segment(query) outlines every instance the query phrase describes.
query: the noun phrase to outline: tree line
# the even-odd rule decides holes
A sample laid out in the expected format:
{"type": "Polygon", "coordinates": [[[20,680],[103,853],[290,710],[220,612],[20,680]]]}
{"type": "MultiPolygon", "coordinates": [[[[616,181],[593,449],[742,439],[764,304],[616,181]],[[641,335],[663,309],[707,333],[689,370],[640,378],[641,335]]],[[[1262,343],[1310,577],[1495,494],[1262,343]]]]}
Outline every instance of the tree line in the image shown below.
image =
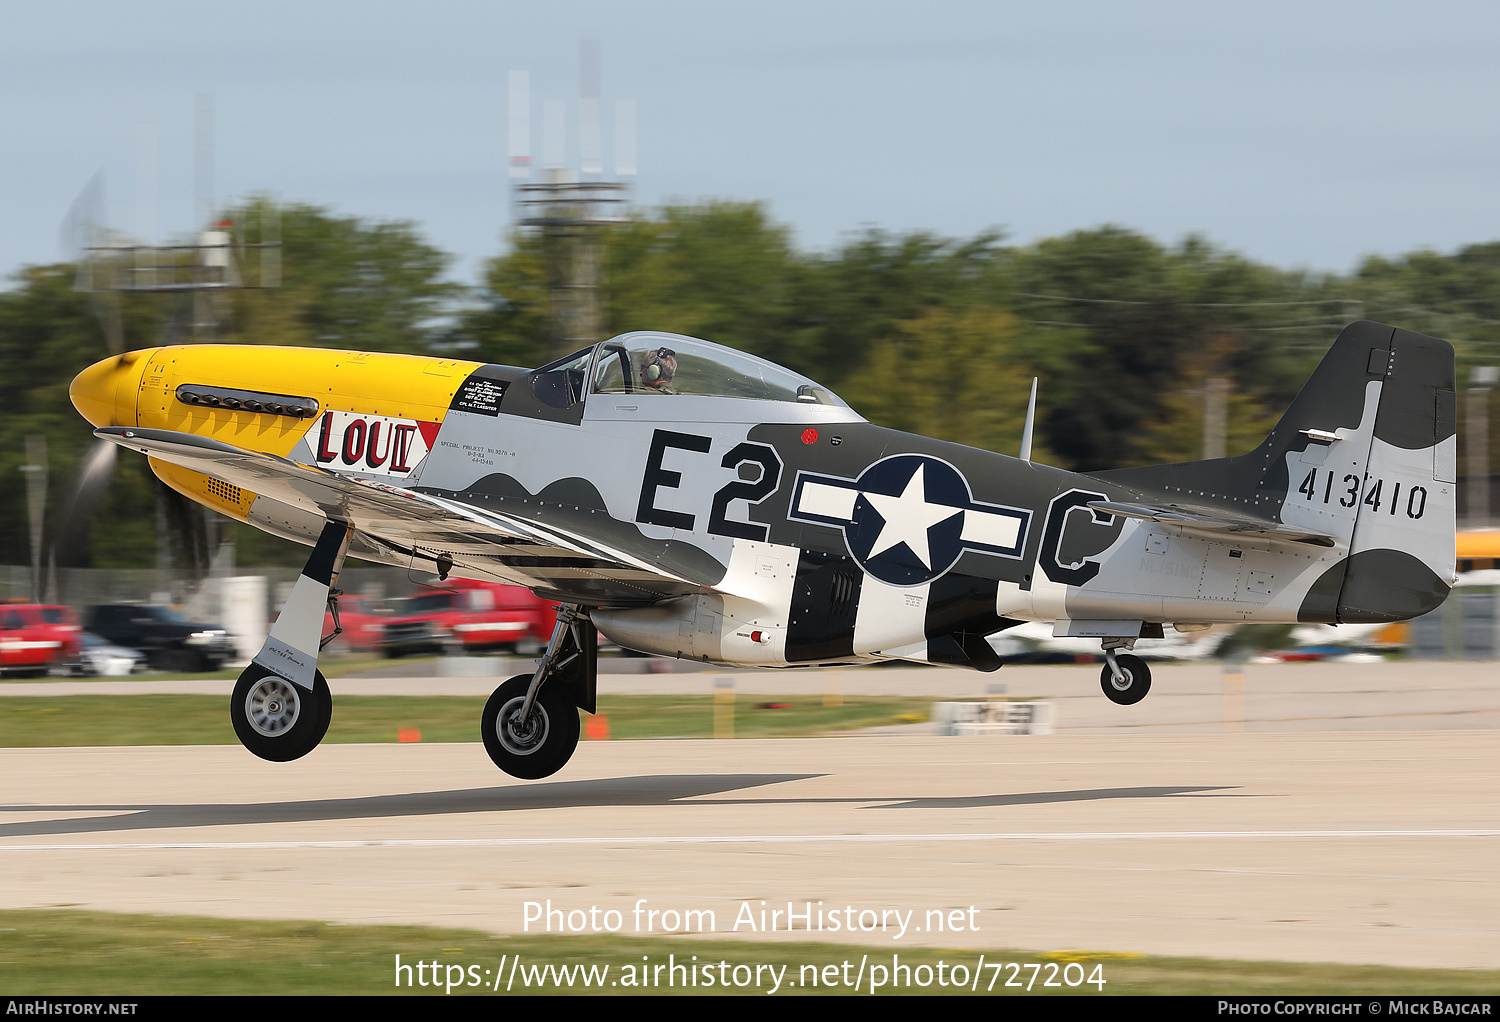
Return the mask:
{"type": "MultiPolygon", "coordinates": [[[[1195,235],[1170,246],[1125,228],[1106,226],[1017,246],[996,230],[965,238],[865,229],[826,252],[803,252],[762,203],[717,201],[640,210],[601,236],[607,333],[652,329],[694,335],[754,353],[820,380],[873,422],[1007,453],[1017,452],[1032,376],[1040,378],[1036,459],[1082,471],[1199,457],[1203,442],[1205,391],[1212,381],[1227,381],[1227,453],[1242,453],[1264,436],[1345,322],[1366,317],[1443,337],[1458,347],[1460,386],[1473,366],[1500,362],[1500,242],[1472,245],[1455,252],[1368,258],[1349,275],[1265,266],[1195,235]]],[[[530,366],[548,362],[546,267],[539,236],[519,232],[487,265],[478,287],[461,287],[446,276],[452,260],[409,223],[373,222],[306,204],[280,207],[282,287],[234,292],[224,299],[219,339],[229,342],[401,351],[530,366]]],[[[49,453],[48,529],[56,530],[91,432],[66,399],[72,376],[108,352],[90,296],[74,289],[75,266],[25,267],[0,294],[0,480],[0,560],[16,565],[30,561],[24,481],[25,436],[45,434],[49,453]]],[[[157,502],[144,458],[121,457],[118,474],[84,539],[57,553],[60,565],[148,568],[156,563],[157,502]]],[[[121,324],[128,349],[187,339],[193,299],[128,294],[121,301],[121,324]]],[[[298,561],[296,549],[238,528],[240,563],[298,561]]],[[[262,223],[264,199],[225,212],[235,223],[262,223]]]]}

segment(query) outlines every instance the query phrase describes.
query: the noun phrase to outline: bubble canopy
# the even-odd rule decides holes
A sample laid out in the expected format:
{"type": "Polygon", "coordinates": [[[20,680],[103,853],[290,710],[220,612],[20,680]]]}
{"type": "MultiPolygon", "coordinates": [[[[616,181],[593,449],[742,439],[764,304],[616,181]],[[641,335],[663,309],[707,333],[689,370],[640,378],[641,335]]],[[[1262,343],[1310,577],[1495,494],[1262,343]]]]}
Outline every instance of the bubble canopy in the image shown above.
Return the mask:
{"type": "Polygon", "coordinates": [[[609,394],[656,395],[688,395],[848,407],[836,394],[806,377],[758,357],[714,343],[681,335],[657,332],[631,332],[603,342],[568,359],[576,365],[591,357],[591,393],[609,394]]]}

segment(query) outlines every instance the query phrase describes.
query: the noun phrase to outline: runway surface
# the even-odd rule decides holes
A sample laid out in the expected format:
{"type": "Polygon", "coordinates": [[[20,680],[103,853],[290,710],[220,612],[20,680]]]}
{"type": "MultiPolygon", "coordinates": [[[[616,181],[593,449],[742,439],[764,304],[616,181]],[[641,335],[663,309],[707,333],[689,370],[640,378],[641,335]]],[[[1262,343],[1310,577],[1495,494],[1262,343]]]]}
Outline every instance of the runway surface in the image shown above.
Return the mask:
{"type": "MultiPolygon", "coordinates": [[[[326,745],[296,764],[265,764],[234,746],[0,750],[0,903],[7,907],[71,906],[113,911],[460,926],[507,934],[522,931],[529,901],[560,910],[552,930],[617,911],[625,933],[711,911],[718,936],[851,940],[897,951],[906,946],[1098,950],[1239,958],[1495,968],[1500,950],[1500,729],[1411,729],[1402,710],[1363,730],[1258,730],[1170,733],[1170,726],[1081,728],[1048,736],[966,739],[907,734],[792,740],[585,742],[562,774],[543,782],[514,782],[493,769],[479,745],[326,745]],[[825,929],[761,932],[744,925],[746,907],[758,925],[765,910],[794,909],[825,929]]],[[[1335,689],[1308,707],[1359,705],[1360,696],[1335,689]]],[[[1490,688],[1476,686],[1463,701],[1491,705],[1490,688]]]]}

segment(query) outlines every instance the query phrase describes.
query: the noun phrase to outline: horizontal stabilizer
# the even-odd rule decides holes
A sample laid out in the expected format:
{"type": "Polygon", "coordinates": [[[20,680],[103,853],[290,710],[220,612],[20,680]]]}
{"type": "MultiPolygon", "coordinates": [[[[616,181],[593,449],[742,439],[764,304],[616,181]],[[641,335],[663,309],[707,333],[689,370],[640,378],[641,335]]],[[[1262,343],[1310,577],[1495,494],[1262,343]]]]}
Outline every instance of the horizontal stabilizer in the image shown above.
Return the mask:
{"type": "Polygon", "coordinates": [[[1133,503],[1095,501],[1088,504],[1090,508],[1109,514],[1172,525],[1196,532],[1222,536],[1226,535],[1328,547],[1335,546],[1335,537],[1255,517],[1233,515],[1222,511],[1175,505],[1155,506],[1133,503]]]}

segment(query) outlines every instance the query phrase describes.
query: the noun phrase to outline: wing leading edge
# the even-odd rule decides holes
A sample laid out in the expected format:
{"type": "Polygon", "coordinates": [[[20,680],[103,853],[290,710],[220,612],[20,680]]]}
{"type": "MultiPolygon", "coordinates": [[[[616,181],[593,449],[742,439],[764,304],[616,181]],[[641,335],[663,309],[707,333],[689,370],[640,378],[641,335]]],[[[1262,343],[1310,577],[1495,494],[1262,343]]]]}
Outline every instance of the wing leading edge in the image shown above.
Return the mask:
{"type": "Polygon", "coordinates": [[[590,602],[640,603],[709,590],[718,579],[686,578],[595,538],[492,509],[478,509],[463,503],[386,484],[360,479],[187,433],[141,428],[105,427],[94,431],[96,436],[188,470],[206,475],[303,511],[346,523],[400,557],[437,563],[443,556],[451,560],[454,572],[466,577],[493,579],[563,594],[586,592],[590,602]]]}

